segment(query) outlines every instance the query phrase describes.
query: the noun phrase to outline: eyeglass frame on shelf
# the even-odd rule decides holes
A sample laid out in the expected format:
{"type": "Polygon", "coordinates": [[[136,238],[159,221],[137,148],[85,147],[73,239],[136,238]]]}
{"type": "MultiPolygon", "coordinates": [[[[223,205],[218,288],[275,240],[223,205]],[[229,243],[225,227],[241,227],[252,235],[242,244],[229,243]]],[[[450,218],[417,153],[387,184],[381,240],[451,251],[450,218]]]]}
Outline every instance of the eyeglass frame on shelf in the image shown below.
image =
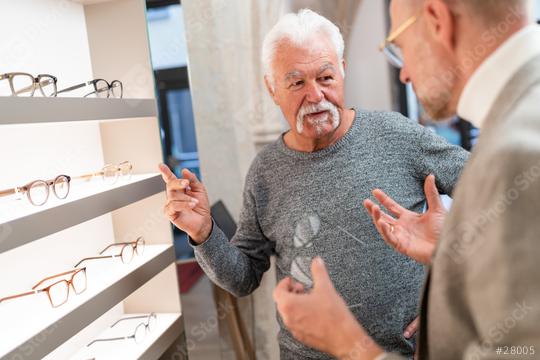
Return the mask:
{"type": "MultiPolygon", "coordinates": [[[[104,81],[107,85],[107,98],[111,97],[112,92],[113,84],[117,83],[120,84],[120,88],[121,92],[118,98],[119,99],[123,98],[123,83],[119,80],[114,80],[110,83],[104,79],[98,78],[85,82],[57,91],[57,94],[63,93],[75,90],[86,86],[93,85],[94,91],[93,91],[83,96],[87,97],[93,94],[97,94],[105,91],[97,88],[97,81],[104,81]]],[[[116,99],[117,97],[112,96],[116,99]]]]}
{"type": "Polygon", "coordinates": [[[74,292],[77,296],[87,290],[87,280],[86,267],[80,268],[71,270],[58,274],[47,277],[41,280],[35,285],[32,287],[32,291],[21,293],[0,298],[0,304],[5,301],[36,294],[43,292],[46,292],[50,303],[53,308],[56,308],[64,304],[68,301],[69,297],[69,286],[70,284],[74,292]],[[59,304],[54,305],[50,293],[50,289],[54,286],[65,281],[68,290],[66,293],[66,300],[59,304]],[[84,273],[85,279],[85,288],[78,293],[73,284],[73,280],[76,274],[82,271],[84,273]],[[69,274],[73,274],[69,280],[63,279],[55,282],[41,289],[37,289],[40,285],[49,280],[59,277],[64,276],[69,274]]]}
{"type": "Polygon", "coordinates": [[[36,77],[29,73],[19,72],[8,73],[0,74],[0,81],[8,79],[12,93],[11,97],[12,96],[16,96],[26,90],[30,90],[32,91],[29,97],[33,97],[36,89],[38,87],[41,93],[44,97],[56,97],[58,88],[57,87],[57,79],[55,76],[48,74],[38,74],[36,77]],[[32,78],[32,85],[16,91],[13,85],[13,77],[18,75],[22,75],[27,76],[32,78]],[[46,95],[40,80],[38,80],[42,77],[48,77],[53,79],[54,92],[50,95],[46,95]]]}
{"type": "Polygon", "coordinates": [[[76,264],[75,264],[74,268],[76,268],[82,263],[89,260],[110,259],[114,259],[120,257],[123,263],[126,264],[130,263],[134,257],[133,255],[128,262],[124,262],[122,255],[122,253],[126,247],[131,246],[134,254],[141,256],[144,252],[145,242],[144,238],[140,235],[135,241],[129,242],[114,243],[109,245],[101,251],[99,252],[100,256],[87,257],[82,259],[76,264]],[[115,255],[101,255],[107,250],[114,246],[123,246],[119,254],[115,255]],[[139,254],[138,246],[139,240],[142,241],[142,250],[139,254]]]}
{"type": "Polygon", "coordinates": [[[59,175],[53,179],[49,180],[35,180],[27,184],[22,186],[4,190],[0,190],[0,197],[22,194],[26,193],[28,199],[31,204],[35,206],[42,206],[48,201],[50,193],[50,187],[53,187],[53,192],[58,199],[62,200],[66,199],[70,192],[70,185],[72,178],[67,175],[59,175]],[[47,196],[42,204],[38,204],[34,203],[31,197],[30,193],[30,189],[37,183],[45,183],[47,186],[47,196]],[[58,195],[54,186],[59,178],[63,178],[67,179],[68,189],[66,194],[63,198],[58,195]]]}
{"type": "Polygon", "coordinates": [[[386,38],[379,46],[379,51],[383,52],[389,62],[394,66],[400,70],[404,65],[404,60],[389,47],[394,46],[399,47],[395,44],[395,40],[409,28],[415,23],[417,22],[421,15],[421,10],[417,14],[413,15],[406,20],[395,30],[389,34],[386,38]]]}
{"type": "Polygon", "coordinates": [[[149,319],[148,322],[149,323],[150,318],[153,317],[157,320],[157,315],[153,312],[149,313],[151,314],[145,315],[140,315],[130,316],[118,319],[115,323],[114,323],[109,327],[111,328],[115,326],[119,323],[126,320],[141,319],[147,318],[149,319]]]}
{"type": "Polygon", "coordinates": [[[144,337],[142,341],[145,339],[147,334],[151,332],[150,327],[150,319],[153,318],[157,321],[157,315],[153,312],[148,315],[134,316],[120,319],[110,326],[110,328],[114,327],[118,322],[125,320],[137,319],[142,318],[147,318],[148,320],[146,323],[142,322],[137,325],[132,335],[121,337],[116,337],[97,339],[92,340],[87,346],[88,347],[97,342],[115,341],[120,340],[127,340],[133,338],[136,344],[141,343],[136,341],[136,336],[137,330],[140,326],[144,326],[145,330],[144,337]]]}
{"type": "Polygon", "coordinates": [[[100,171],[88,174],[77,176],[73,179],[80,179],[88,181],[92,180],[95,176],[101,176],[105,181],[106,168],[116,167],[115,172],[115,178],[111,185],[116,183],[118,179],[124,176],[130,177],[132,175],[133,165],[130,161],[124,161],[117,164],[108,164],[104,165],[100,171]],[[122,174],[121,165],[129,165],[129,173],[125,175],[122,174]]]}

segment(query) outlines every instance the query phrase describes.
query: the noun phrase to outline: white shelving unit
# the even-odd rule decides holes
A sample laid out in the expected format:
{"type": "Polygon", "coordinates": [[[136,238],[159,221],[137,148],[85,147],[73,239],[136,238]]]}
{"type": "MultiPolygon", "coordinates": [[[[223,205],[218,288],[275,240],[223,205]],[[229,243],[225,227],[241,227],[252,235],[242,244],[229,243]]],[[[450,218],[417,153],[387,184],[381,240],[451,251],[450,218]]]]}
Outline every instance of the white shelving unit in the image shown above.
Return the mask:
{"type": "Polygon", "coordinates": [[[85,184],[72,184],[71,187],[80,186],[79,191],[74,191],[66,200],[59,200],[51,199],[48,204],[38,207],[31,205],[25,197],[11,204],[5,200],[0,206],[0,213],[4,214],[0,219],[0,226],[6,231],[18,235],[6,237],[0,244],[0,251],[3,252],[55,233],[131,204],[135,202],[164,191],[163,181],[160,174],[151,174],[149,175],[135,175],[129,182],[107,187],[101,183],[85,184]],[[56,219],[56,221],[49,221],[49,219],[56,219]]]}
{"type": "Polygon", "coordinates": [[[0,12],[7,15],[0,24],[3,45],[0,49],[0,68],[2,73],[12,72],[47,73],[57,77],[59,89],[97,78],[123,81],[124,99],[82,98],[80,93],[66,93],[57,98],[0,96],[0,189],[10,189],[38,179],[50,179],[62,174],[74,177],[98,171],[106,164],[130,160],[134,167],[131,179],[120,179],[112,186],[97,178],[90,181],[72,180],[69,197],[61,201],[51,194],[47,203],[41,207],[32,206],[25,198],[18,200],[11,196],[0,198],[0,298],[28,291],[43,278],[69,270],[82,258],[96,255],[110,243],[132,241],[142,235],[146,243],[145,251],[126,265],[117,258],[87,261],[87,290],[76,296],[71,288],[68,302],[52,309],[46,294],[38,293],[0,303],[0,317],[5,325],[0,330],[0,359],[158,359],[173,351],[185,354],[184,331],[171,227],[161,211],[165,202],[164,184],[156,168],[162,160],[161,141],[146,28],[145,2],[141,0],[78,1],[60,0],[29,0],[21,2],[0,2],[0,12]],[[104,345],[86,347],[92,340],[115,331],[116,336],[129,336],[134,329],[128,320],[112,330],[108,327],[118,319],[133,314],[147,314],[151,312],[158,314],[158,326],[141,344],[119,341],[104,345]]]}
{"type": "Polygon", "coordinates": [[[150,117],[149,122],[157,116],[155,99],[107,99],[85,98],[22,98],[0,97],[0,106],[3,114],[0,120],[0,125],[15,124],[46,123],[77,121],[108,120],[128,119],[138,117],[150,117]],[[36,114],[41,114],[37,118],[36,114]]]}
{"type": "MultiPolygon", "coordinates": [[[[126,339],[127,345],[121,348],[114,342],[105,342],[95,343],[86,347],[73,357],[73,360],[85,360],[94,357],[97,359],[110,360],[115,360],[124,358],[155,359],[155,347],[160,341],[170,342],[171,336],[183,330],[183,324],[181,316],[177,314],[156,314],[156,328],[147,334],[143,342],[138,344],[132,339],[126,339]]],[[[133,334],[133,327],[146,320],[142,319],[134,319],[128,321],[122,322],[112,328],[108,327],[95,338],[99,339],[110,338],[133,334]]],[[[131,314],[135,316],[140,314],[131,314]]]]}

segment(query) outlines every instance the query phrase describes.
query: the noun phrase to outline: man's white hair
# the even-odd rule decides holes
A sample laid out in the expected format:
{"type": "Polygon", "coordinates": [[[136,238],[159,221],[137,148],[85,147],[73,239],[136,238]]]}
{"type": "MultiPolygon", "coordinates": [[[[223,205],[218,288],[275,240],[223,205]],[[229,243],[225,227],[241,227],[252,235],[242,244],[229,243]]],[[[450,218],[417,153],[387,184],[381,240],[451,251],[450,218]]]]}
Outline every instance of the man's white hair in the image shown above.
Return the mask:
{"type": "Polygon", "coordinates": [[[289,13],[282,16],[278,22],[268,33],[264,39],[262,49],[262,62],[264,73],[269,79],[273,86],[274,80],[272,70],[272,64],[277,47],[281,41],[288,40],[297,45],[302,46],[315,37],[323,34],[328,36],[334,46],[338,57],[340,71],[344,77],[343,57],[344,53],[344,42],[343,37],[338,27],[326,18],[311,10],[307,9],[303,9],[295,13],[289,13]]]}

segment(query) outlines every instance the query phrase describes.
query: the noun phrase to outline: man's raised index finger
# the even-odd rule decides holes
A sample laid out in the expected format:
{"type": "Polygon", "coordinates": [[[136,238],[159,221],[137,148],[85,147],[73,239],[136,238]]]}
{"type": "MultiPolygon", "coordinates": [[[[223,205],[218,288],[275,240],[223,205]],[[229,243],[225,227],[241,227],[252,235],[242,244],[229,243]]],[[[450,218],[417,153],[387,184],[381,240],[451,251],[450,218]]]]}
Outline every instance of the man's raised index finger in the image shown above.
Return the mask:
{"type": "Polygon", "coordinates": [[[175,174],[171,171],[167,165],[163,164],[159,164],[159,169],[163,179],[166,183],[168,183],[173,180],[176,180],[177,178],[175,174]]]}

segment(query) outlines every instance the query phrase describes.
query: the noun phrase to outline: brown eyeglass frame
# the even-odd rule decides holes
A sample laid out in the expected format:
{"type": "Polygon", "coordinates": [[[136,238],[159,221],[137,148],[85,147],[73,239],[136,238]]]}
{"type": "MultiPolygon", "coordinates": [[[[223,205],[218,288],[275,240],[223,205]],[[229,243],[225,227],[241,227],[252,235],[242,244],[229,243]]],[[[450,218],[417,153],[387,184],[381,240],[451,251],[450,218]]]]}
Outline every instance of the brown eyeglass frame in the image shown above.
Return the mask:
{"type": "Polygon", "coordinates": [[[74,267],[76,268],[85,261],[92,260],[116,258],[118,257],[122,258],[122,253],[125,247],[130,246],[133,248],[134,253],[140,256],[143,253],[139,253],[137,245],[141,239],[144,248],[145,242],[142,236],[131,242],[126,242],[114,243],[109,245],[99,252],[100,255],[110,248],[116,246],[123,246],[119,254],[115,255],[107,255],[88,257],[81,259],[74,267]]]}
{"type": "MultiPolygon", "coordinates": [[[[75,179],[81,179],[89,181],[96,176],[100,176],[104,177],[105,173],[105,169],[108,167],[116,167],[116,171],[117,177],[118,179],[118,174],[119,172],[121,177],[121,166],[124,165],[129,165],[129,168],[130,174],[133,169],[133,164],[129,161],[123,161],[123,162],[116,164],[107,164],[103,166],[102,170],[97,172],[83,175],[75,177],[75,179]]],[[[116,184],[116,179],[115,182],[116,184]]]]}
{"type": "Polygon", "coordinates": [[[68,197],[70,191],[70,187],[71,177],[67,175],[60,175],[55,178],[51,180],[35,180],[23,186],[4,190],[0,190],[0,197],[3,197],[21,193],[23,194],[26,193],[28,199],[31,204],[35,206],[41,206],[45,204],[48,200],[50,193],[50,189],[52,186],[53,192],[58,199],[62,200],[68,197]],[[29,190],[35,183],[45,183],[48,189],[47,196],[43,204],[37,204],[32,201],[29,190]],[[65,197],[60,197],[56,192],[54,185],[59,178],[63,178],[67,179],[68,187],[68,191],[65,197]]]}
{"type": "Polygon", "coordinates": [[[82,271],[84,272],[86,279],[86,267],[82,267],[84,268],[75,269],[58,274],[47,277],[38,282],[37,284],[32,287],[32,291],[30,291],[1,298],[0,299],[0,303],[9,300],[22,297],[40,293],[42,292],[46,292],[52,307],[55,308],[60,306],[66,303],[69,297],[69,286],[71,285],[74,293],[78,295],[85,291],[87,288],[85,285],[85,289],[79,292],[76,291],[73,285],[73,279],[75,275],[82,271]],[[60,304],[56,305],[53,304],[52,299],[50,295],[50,288],[62,282],[67,282],[68,292],[65,301],[60,304]],[[42,289],[35,289],[45,282],[52,279],[63,276],[73,274],[69,280],[65,279],[60,280],[55,282],[48,286],[42,289]]]}

